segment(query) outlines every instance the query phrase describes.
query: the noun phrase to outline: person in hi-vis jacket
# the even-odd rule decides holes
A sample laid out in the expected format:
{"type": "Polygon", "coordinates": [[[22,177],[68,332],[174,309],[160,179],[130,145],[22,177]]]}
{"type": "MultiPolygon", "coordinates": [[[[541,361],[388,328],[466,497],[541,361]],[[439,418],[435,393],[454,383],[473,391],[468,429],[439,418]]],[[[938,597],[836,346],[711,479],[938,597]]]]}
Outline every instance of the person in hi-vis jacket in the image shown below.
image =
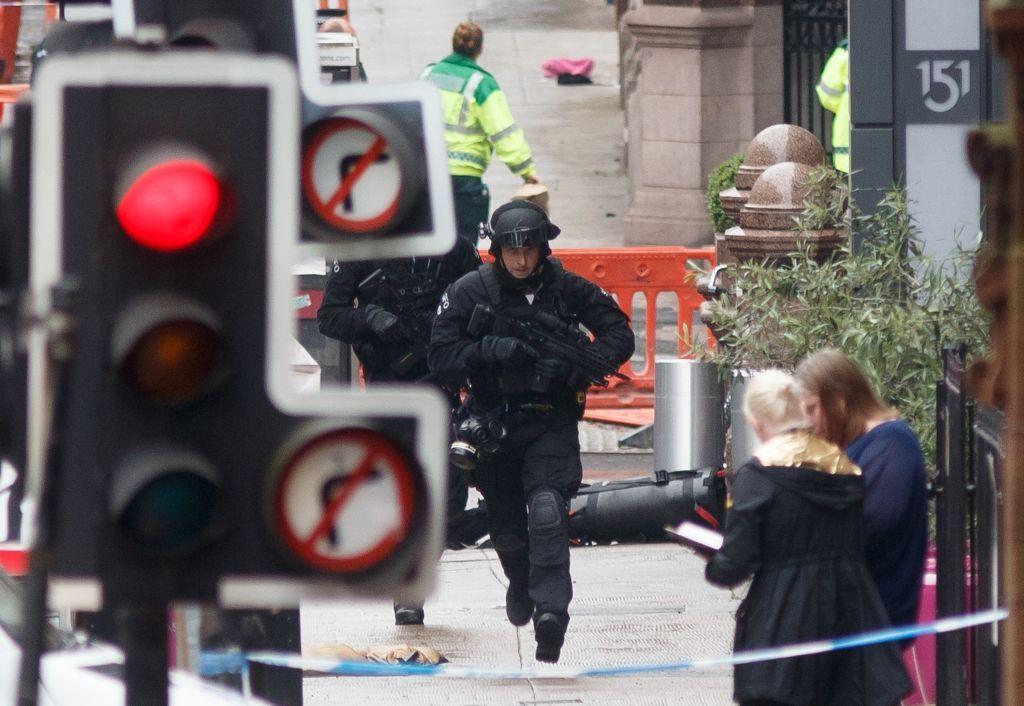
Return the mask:
{"type": "Polygon", "coordinates": [[[850,172],[850,102],[849,79],[849,55],[847,39],[843,39],[829,58],[823,70],[816,88],[817,95],[822,106],[834,114],[832,125],[832,137],[833,163],[836,169],[846,173],[850,172]]]}
{"type": "Polygon", "coordinates": [[[449,166],[453,186],[458,234],[476,245],[480,224],[488,221],[490,200],[488,188],[481,180],[493,153],[527,183],[539,183],[532,153],[521,128],[516,124],[509,108],[507,99],[494,77],[476,63],[483,49],[483,31],[476,23],[464,22],[456,27],[452,40],[453,53],[440,61],[427,67],[421,77],[433,83],[441,91],[449,166]]]}

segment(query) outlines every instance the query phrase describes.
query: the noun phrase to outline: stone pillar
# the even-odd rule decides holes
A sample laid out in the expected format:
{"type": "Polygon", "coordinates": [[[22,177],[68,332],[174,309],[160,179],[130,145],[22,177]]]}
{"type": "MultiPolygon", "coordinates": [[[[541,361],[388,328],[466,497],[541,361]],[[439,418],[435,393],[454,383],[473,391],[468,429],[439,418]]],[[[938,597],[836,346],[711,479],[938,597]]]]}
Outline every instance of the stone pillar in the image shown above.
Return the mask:
{"type": "Polygon", "coordinates": [[[630,34],[635,59],[626,63],[630,74],[623,79],[628,140],[628,168],[631,202],[626,218],[626,244],[698,245],[712,242],[712,230],[704,205],[705,180],[714,167],[735,152],[741,152],[759,128],[781,120],[782,98],[781,8],[776,4],[755,4],[755,0],[659,0],[659,4],[648,1],[623,15],[622,30],[630,34]]]}

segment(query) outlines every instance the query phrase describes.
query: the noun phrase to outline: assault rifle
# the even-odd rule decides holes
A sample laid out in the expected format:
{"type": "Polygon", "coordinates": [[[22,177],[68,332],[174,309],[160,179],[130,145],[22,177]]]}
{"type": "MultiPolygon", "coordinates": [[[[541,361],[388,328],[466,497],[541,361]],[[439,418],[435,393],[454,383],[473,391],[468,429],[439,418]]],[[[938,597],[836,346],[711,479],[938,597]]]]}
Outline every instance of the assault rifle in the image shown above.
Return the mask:
{"type": "Polygon", "coordinates": [[[475,337],[492,332],[496,322],[502,324],[508,334],[530,345],[543,357],[560,358],[570,363],[590,384],[603,387],[608,385],[607,378],[613,377],[627,382],[630,378],[618,371],[617,367],[601,355],[590,349],[591,341],[578,327],[563,322],[555,315],[548,312],[539,311],[529,320],[520,320],[509,317],[484,304],[476,304],[468,324],[468,332],[475,337]]]}

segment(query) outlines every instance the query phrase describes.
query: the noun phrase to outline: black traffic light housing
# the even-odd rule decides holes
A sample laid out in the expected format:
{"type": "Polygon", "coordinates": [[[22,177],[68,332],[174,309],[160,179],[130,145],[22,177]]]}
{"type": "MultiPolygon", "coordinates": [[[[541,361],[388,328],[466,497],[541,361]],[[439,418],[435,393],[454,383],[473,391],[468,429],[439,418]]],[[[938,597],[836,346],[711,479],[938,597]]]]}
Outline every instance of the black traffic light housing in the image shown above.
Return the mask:
{"type": "MultiPolygon", "coordinates": [[[[55,281],[71,275],[79,284],[76,345],[70,364],[55,477],[54,594],[61,606],[84,609],[184,599],[219,600],[227,606],[294,605],[304,595],[411,590],[418,594],[430,577],[440,535],[443,450],[424,437],[443,439],[444,402],[428,392],[328,395],[316,402],[295,404],[273,366],[292,339],[274,340],[273,318],[292,298],[275,299],[292,284],[287,243],[298,243],[298,91],[293,69],[279,58],[197,52],[153,54],[113,51],[48,61],[41,69],[35,91],[33,202],[33,234],[33,291],[40,300],[55,281]]],[[[37,347],[34,360],[45,379],[48,360],[37,347]]]]}

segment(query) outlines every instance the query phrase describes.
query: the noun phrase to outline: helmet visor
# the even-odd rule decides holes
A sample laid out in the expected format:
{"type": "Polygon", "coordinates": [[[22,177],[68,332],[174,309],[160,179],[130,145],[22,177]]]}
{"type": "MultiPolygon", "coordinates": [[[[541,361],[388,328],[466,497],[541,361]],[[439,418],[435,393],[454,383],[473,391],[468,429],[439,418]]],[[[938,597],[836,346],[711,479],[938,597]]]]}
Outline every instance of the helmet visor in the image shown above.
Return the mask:
{"type": "Polygon", "coordinates": [[[494,237],[501,246],[516,248],[520,248],[529,245],[538,245],[547,241],[547,228],[543,225],[535,227],[527,228],[519,227],[498,233],[494,237]]]}

